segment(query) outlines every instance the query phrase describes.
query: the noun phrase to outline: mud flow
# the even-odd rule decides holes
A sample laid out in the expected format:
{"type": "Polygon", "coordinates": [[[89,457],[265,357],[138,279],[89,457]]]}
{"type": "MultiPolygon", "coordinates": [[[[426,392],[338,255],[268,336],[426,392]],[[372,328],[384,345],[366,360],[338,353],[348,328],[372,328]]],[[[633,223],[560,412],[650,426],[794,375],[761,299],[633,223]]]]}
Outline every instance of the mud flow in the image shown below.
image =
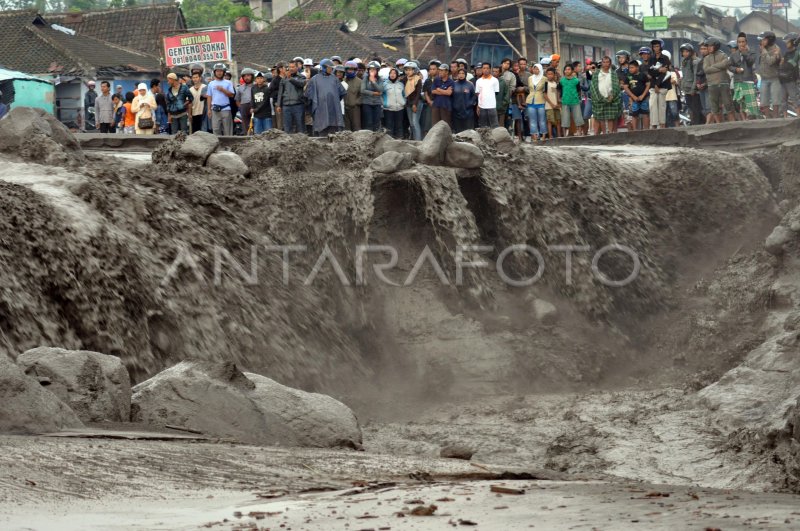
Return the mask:
{"type": "Polygon", "coordinates": [[[50,528],[36,504],[53,503],[62,528],[101,528],[118,514],[118,526],[174,529],[201,526],[258,530],[283,523],[301,529],[405,528],[436,529],[478,523],[482,529],[523,529],[538,517],[546,528],[565,528],[576,520],[620,530],[640,520],[649,529],[733,523],[800,525],[796,494],[800,493],[800,204],[798,122],[739,124],[735,134],[710,128],[697,136],[636,137],[638,145],[616,145],[617,137],[545,146],[518,145],[500,129],[455,135],[438,125],[422,143],[394,140],[378,132],[341,133],[322,140],[274,132],[224,145],[206,136],[166,138],[155,150],[95,149],[34,110],[22,108],[0,121],[0,280],[0,397],[0,434],[0,454],[0,526],[50,528]],[[720,488],[738,493],[730,511],[702,512],[727,496],[720,488]],[[120,499],[138,500],[156,519],[125,506],[120,499]],[[600,512],[573,510],[572,496],[600,512]],[[600,507],[609,498],[621,509],[600,507]]]}

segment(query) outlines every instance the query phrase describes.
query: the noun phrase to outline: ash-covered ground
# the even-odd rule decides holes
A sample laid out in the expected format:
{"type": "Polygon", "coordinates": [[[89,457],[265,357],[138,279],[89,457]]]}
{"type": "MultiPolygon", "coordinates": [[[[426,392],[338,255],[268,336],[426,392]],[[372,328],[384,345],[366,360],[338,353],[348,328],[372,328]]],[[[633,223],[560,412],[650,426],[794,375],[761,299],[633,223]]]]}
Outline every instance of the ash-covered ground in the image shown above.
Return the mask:
{"type": "MultiPolygon", "coordinates": [[[[232,151],[181,137],[162,143],[150,159],[81,150],[74,138],[42,118],[12,115],[0,124],[2,268],[0,298],[0,370],[21,365],[30,377],[30,349],[42,346],[107,354],[120,359],[131,379],[133,402],[111,425],[64,400],[81,417],[56,427],[102,435],[112,429],[135,440],[30,436],[56,430],[41,410],[26,420],[26,435],[0,436],[0,526],[15,528],[218,528],[367,529],[434,529],[478,523],[478,529],[567,528],[798,526],[800,521],[800,284],[798,154],[795,122],[777,121],[767,130],[785,143],[762,150],[739,141],[733,151],[692,147],[517,146],[498,130],[455,136],[440,129],[423,144],[395,141],[379,133],[342,133],[323,140],[269,133],[235,145],[232,151]],[[259,406],[251,413],[268,421],[254,424],[239,405],[259,400],[292,402],[279,411],[259,406]],[[177,423],[191,439],[137,440],[132,433],[167,433],[177,423]],[[640,271],[622,287],[600,282],[627,278],[638,261],[640,271]],[[285,387],[330,395],[331,401],[285,387]],[[504,252],[521,245],[536,253],[504,252]]],[[[15,403],[8,384],[0,410],[0,425],[35,410],[28,399],[15,403]]]]}

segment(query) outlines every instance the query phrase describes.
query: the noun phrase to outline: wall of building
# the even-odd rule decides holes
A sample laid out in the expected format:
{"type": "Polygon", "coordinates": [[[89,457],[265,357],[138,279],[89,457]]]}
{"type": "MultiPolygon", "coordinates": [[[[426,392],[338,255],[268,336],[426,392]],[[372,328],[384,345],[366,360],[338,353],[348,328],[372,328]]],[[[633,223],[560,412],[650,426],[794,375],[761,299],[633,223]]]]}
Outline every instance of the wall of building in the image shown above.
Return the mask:
{"type": "MultiPolygon", "coordinates": [[[[757,35],[762,32],[771,30],[770,25],[768,22],[756,17],[753,17],[739,22],[740,30],[748,34],[757,35]]],[[[778,38],[781,38],[786,34],[776,27],[772,29],[778,38]]],[[[782,10],[779,15],[778,12],[774,15],[776,19],[784,16],[782,10]]]]}
{"type": "Polygon", "coordinates": [[[38,81],[26,80],[14,80],[13,83],[15,95],[13,105],[40,108],[52,114],[54,113],[55,93],[53,84],[38,81]]]}

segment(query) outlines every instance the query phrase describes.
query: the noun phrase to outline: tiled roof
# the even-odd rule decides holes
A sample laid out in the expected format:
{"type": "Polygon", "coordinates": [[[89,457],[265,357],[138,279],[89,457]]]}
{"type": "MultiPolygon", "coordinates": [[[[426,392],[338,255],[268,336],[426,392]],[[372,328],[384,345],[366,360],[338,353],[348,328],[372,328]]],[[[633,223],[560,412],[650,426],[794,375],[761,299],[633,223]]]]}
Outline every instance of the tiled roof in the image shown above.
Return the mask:
{"type": "Polygon", "coordinates": [[[179,6],[175,4],[150,4],[134,7],[75,13],[46,14],[48,22],[58,24],[74,30],[80,34],[87,35],[128,48],[141,51],[156,56],[161,56],[161,40],[162,32],[185,29],[186,24],[179,6]]]}
{"type": "MultiPolygon", "coordinates": [[[[303,13],[305,19],[308,20],[316,13],[323,13],[327,18],[337,20],[341,22],[346,17],[336,12],[334,4],[331,0],[306,0],[301,2],[299,8],[303,13]]],[[[371,17],[366,20],[358,20],[359,24],[356,33],[362,35],[370,37],[389,36],[398,36],[400,35],[383,22],[378,17],[371,17]]]]}
{"type": "Polygon", "coordinates": [[[269,31],[260,33],[232,33],[232,48],[236,59],[240,66],[266,67],[281,61],[287,61],[296,56],[310,57],[316,61],[332,55],[338,55],[345,59],[356,56],[363,58],[377,56],[390,59],[400,58],[404,52],[401,48],[396,51],[387,48],[378,40],[341,30],[341,21],[329,20],[309,22],[283,19],[269,31]]]}
{"type": "Polygon", "coordinates": [[[622,14],[616,13],[606,6],[597,3],[590,0],[558,0],[562,3],[557,9],[558,22],[569,27],[587,29],[608,34],[614,36],[632,36],[646,38],[650,35],[646,33],[638,26],[638,21],[622,14]]]}
{"type": "Polygon", "coordinates": [[[159,62],[156,57],[108,43],[88,36],[77,34],[72,35],[52,28],[50,22],[37,15],[35,11],[0,12],[0,56],[3,67],[38,75],[49,74],[92,75],[115,72],[159,72],[159,62]]]}

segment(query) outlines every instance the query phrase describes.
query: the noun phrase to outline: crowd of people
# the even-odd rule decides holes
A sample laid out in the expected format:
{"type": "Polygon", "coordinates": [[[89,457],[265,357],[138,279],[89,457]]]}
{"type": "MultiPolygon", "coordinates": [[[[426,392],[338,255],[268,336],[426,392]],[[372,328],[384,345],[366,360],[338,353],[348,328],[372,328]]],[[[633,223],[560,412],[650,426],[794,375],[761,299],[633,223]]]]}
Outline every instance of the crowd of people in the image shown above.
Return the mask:
{"type": "Polygon", "coordinates": [[[477,127],[505,127],[521,141],[541,142],[560,136],[614,133],[620,129],[635,130],[793,115],[798,98],[799,35],[793,32],[784,37],[786,52],[780,50],[773,32],[759,34],[759,50],[751,50],[744,32],[725,47],[717,38],[708,38],[697,47],[689,43],[680,46],[681,57],[673,59],[661,39],[654,39],[635,54],[623,50],[599,60],[565,61],[556,53],[531,64],[524,58],[502,60],[498,66],[487,62],[471,65],[461,57],[448,64],[433,59],[424,66],[413,60],[400,59],[391,65],[377,58],[370,60],[333,56],[320,61],[299,57],[275,65],[268,73],[243,68],[236,84],[226,64],[216,63],[207,79],[203,65],[194,64],[187,75],[168,74],[165,89],[158,78],[138,85],[136,92],[112,94],[110,82],[101,81],[101,94],[95,93],[92,81],[86,102],[100,131],[147,134],[208,131],[218,135],[258,134],[274,127],[292,134],[324,135],[344,130],[385,130],[394,137],[421,140],[433,125],[445,120],[456,133],[477,127]]]}

